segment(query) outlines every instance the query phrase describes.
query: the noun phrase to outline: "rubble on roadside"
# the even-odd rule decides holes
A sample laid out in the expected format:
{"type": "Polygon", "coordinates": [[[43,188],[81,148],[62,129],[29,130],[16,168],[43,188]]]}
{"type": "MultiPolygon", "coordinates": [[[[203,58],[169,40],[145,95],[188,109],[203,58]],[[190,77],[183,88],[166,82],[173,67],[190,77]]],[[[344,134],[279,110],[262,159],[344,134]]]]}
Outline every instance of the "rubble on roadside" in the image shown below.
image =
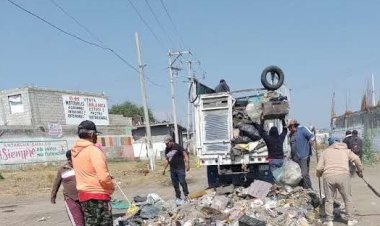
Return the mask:
{"type": "Polygon", "coordinates": [[[293,188],[289,186],[279,186],[275,185],[267,187],[266,182],[256,180],[249,188],[239,187],[226,187],[197,192],[196,195],[190,195],[191,199],[185,202],[180,206],[176,206],[174,201],[165,202],[156,196],[153,201],[144,204],[136,215],[122,218],[115,221],[115,225],[119,226],[126,225],[136,226],[143,225],[169,225],[200,226],[213,225],[217,226],[228,225],[263,225],[272,226],[276,225],[299,226],[318,225],[319,215],[320,217],[319,208],[321,201],[318,196],[314,191],[304,189],[300,187],[293,188]]]}

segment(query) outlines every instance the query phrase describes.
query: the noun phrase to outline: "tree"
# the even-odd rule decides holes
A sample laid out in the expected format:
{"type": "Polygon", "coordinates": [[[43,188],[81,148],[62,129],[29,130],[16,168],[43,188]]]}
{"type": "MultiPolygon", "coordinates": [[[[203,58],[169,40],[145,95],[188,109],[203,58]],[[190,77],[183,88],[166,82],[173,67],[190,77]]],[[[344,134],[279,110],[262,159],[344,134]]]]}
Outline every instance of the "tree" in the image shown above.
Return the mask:
{"type": "MultiPolygon", "coordinates": [[[[109,112],[111,114],[120,114],[124,116],[125,117],[144,117],[144,112],[143,107],[129,101],[123,102],[125,103],[114,105],[112,106],[109,112]]],[[[154,122],[155,120],[152,112],[149,108],[148,110],[149,118],[151,122],[154,122]]]]}

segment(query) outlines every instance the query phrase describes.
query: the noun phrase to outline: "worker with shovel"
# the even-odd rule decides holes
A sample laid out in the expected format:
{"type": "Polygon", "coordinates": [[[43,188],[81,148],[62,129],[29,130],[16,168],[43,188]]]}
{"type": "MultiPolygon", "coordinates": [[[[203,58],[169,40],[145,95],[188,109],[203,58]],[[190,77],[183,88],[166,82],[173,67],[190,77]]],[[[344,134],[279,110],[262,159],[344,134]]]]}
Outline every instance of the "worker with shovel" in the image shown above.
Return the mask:
{"type": "Polygon", "coordinates": [[[334,138],[330,138],[329,141],[330,146],[324,151],[318,163],[316,173],[317,177],[323,177],[323,184],[326,198],[325,201],[326,221],[324,225],[333,226],[333,207],[334,199],[337,189],[342,197],[345,204],[345,208],[348,219],[347,225],[354,225],[358,223],[358,221],[354,219],[353,200],[352,202],[351,192],[350,175],[348,162],[354,162],[357,167],[357,173],[359,177],[363,178],[363,167],[359,157],[350,150],[345,143],[340,143],[338,139],[334,138]]]}

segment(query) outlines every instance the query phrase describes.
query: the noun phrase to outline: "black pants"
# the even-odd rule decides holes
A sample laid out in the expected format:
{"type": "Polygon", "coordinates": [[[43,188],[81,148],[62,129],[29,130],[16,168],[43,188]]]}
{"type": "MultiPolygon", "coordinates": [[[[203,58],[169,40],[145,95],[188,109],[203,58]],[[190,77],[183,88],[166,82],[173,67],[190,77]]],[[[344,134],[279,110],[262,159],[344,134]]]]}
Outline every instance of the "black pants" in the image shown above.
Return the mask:
{"type": "Polygon", "coordinates": [[[181,185],[184,194],[186,197],[189,193],[187,184],[186,179],[186,174],[185,169],[171,169],[171,180],[176,194],[176,198],[181,198],[181,191],[179,185],[181,185]]]}
{"type": "Polygon", "coordinates": [[[293,162],[294,160],[299,165],[301,169],[302,179],[300,183],[300,187],[301,186],[306,189],[312,189],[312,184],[309,173],[310,159],[310,155],[308,158],[302,159],[296,158],[298,157],[293,158],[293,162]]]}

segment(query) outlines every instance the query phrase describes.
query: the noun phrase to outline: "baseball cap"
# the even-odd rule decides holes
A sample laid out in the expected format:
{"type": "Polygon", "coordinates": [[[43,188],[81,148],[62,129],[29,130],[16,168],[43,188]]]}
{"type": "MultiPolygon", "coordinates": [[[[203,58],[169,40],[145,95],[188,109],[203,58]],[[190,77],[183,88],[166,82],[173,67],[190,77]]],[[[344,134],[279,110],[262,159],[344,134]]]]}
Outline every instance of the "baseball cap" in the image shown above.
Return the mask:
{"type": "Polygon", "coordinates": [[[164,142],[165,143],[170,143],[168,142],[173,141],[173,137],[169,135],[167,135],[166,137],[165,135],[164,142]]]}
{"type": "Polygon", "coordinates": [[[328,139],[329,145],[331,145],[335,143],[335,142],[339,142],[340,141],[339,138],[335,137],[331,137],[328,139]]]}
{"type": "Polygon", "coordinates": [[[299,124],[297,120],[293,119],[291,119],[288,124],[288,127],[293,126],[298,126],[299,124]]]}
{"type": "Polygon", "coordinates": [[[101,132],[97,131],[95,123],[89,120],[84,120],[86,121],[82,121],[78,126],[78,134],[87,132],[88,133],[93,132],[97,134],[101,134],[101,132]]]}

